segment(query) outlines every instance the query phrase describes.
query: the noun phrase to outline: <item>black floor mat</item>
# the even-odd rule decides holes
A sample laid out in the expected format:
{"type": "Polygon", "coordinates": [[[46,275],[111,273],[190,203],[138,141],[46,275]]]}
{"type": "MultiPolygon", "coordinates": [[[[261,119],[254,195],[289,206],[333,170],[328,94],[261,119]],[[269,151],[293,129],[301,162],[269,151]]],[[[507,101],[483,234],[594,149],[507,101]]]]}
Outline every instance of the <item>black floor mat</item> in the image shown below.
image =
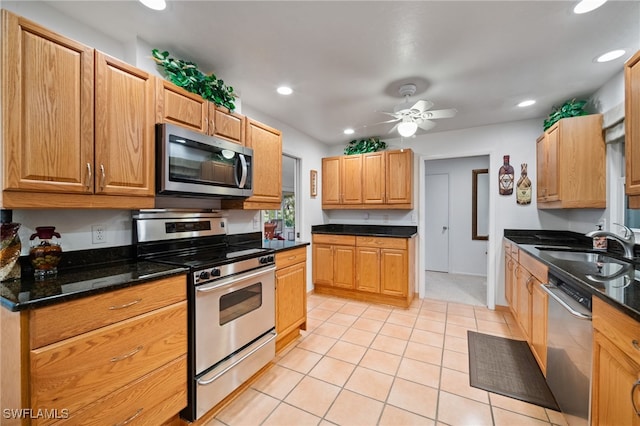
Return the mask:
{"type": "Polygon", "coordinates": [[[469,367],[470,385],[474,387],[559,411],[559,408],[533,355],[526,341],[515,340],[491,335],[468,331],[469,367]]]}

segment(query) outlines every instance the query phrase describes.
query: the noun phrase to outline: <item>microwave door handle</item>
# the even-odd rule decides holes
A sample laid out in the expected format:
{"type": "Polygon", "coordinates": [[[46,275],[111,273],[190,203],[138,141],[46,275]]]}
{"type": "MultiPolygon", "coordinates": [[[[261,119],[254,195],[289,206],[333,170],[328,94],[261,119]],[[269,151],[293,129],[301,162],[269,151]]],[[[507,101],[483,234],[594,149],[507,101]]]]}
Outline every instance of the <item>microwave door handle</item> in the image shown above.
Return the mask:
{"type": "Polygon", "coordinates": [[[248,169],[246,159],[244,155],[239,153],[238,157],[241,165],[241,168],[242,174],[240,179],[238,183],[237,181],[238,188],[242,189],[245,186],[247,178],[248,173],[248,169]]]}

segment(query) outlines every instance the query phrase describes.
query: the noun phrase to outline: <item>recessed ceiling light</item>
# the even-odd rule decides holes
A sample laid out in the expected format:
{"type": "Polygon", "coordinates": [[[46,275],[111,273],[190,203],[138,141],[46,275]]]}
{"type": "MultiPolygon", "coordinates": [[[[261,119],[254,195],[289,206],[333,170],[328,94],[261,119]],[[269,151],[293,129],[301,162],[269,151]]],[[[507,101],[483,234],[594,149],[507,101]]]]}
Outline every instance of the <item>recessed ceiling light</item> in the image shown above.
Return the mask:
{"type": "Polygon", "coordinates": [[[347,128],[342,132],[346,135],[350,135],[355,133],[354,129],[351,128],[347,128]]]}
{"type": "Polygon", "coordinates": [[[151,9],[156,10],[163,10],[166,8],[166,4],[165,0],[139,0],[142,4],[151,9]]]}
{"type": "Polygon", "coordinates": [[[603,54],[596,58],[596,61],[601,63],[611,61],[621,57],[622,56],[626,53],[625,50],[619,49],[617,50],[613,50],[603,54]]]}
{"type": "Polygon", "coordinates": [[[526,100],[517,104],[518,107],[525,107],[530,106],[535,104],[537,102],[534,100],[526,100]]]}
{"type": "Polygon", "coordinates": [[[587,13],[592,11],[598,8],[604,4],[608,0],[581,0],[573,9],[574,13],[579,14],[587,13]]]}
{"type": "Polygon", "coordinates": [[[277,88],[277,92],[282,95],[289,95],[293,93],[293,91],[290,87],[286,86],[281,86],[277,88]]]}

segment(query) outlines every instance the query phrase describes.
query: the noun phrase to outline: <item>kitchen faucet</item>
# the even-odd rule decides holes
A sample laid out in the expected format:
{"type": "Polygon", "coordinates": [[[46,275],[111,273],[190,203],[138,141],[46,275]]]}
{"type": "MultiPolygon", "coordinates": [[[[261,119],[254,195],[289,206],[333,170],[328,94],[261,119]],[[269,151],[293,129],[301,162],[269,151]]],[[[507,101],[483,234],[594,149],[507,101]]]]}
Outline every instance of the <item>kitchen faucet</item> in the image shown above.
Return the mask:
{"type": "Polygon", "coordinates": [[[615,233],[603,230],[598,230],[592,231],[584,235],[590,238],[599,237],[604,236],[615,240],[621,244],[624,249],[625,253],[625,258],[634,259],[635,236],[633,231],[629,228],[623,225],[614,224],[624,228],[625,232],[623,236],[621,236],[615,233]]]}

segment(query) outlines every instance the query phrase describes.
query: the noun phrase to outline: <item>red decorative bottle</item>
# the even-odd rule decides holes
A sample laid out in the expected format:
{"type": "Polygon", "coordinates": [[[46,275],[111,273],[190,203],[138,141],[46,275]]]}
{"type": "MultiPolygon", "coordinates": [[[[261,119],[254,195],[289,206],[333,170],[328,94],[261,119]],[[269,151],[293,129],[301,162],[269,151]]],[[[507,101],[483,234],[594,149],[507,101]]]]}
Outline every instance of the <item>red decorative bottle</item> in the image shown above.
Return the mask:
{"type": "Polygon", "coordinates": [[[506,154],[503,158],[504,162],[499,171],[499,191],[500,195],[510,195],[513,193],[514,175],[514,169],[509,163],[510,156],[506,154]]]}

